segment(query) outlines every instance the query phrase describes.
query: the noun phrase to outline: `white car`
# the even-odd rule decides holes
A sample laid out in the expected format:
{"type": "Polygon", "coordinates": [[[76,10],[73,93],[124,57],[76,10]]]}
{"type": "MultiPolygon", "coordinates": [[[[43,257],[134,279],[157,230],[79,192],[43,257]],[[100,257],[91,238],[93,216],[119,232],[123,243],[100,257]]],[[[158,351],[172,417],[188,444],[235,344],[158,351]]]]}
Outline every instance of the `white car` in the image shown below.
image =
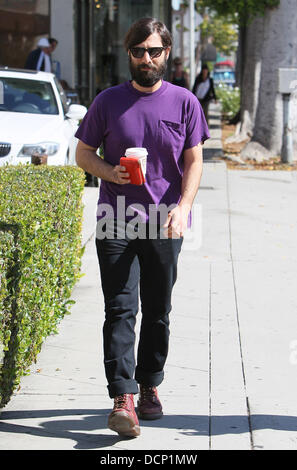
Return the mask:
{"type": "Polygon", "coordinates": [[[74,136],[80,121],[87,112],[87,108],[78,104],[73,104],[68,107],[65,92],[54,75],[50,73],[0,67],[0,165],[24,163],[31,162],[32,155],[37,156],[47,155],[47,165],[75,165],[75,151],[78,140],[74,136]]]}

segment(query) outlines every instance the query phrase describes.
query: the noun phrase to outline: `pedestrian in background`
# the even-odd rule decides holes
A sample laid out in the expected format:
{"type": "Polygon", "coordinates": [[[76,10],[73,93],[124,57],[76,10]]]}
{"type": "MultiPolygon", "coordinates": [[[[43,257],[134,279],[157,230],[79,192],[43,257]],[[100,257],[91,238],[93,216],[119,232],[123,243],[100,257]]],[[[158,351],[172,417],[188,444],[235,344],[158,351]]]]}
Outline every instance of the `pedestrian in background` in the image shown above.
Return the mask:
{"type": "Polygon", "coordinates": [[[56,48],[58,44],[58,40],[54,38],[50,37],[48,40],[50,44],[50,53],[54,52],[54,51],[56,48]]]}
{"type": "Polygon", "coordinates": [[[50,37],[48,40],[50,44],[50,52],[51,68],[51,72],[55,74],[59,81],[60,79],[61,81],[61,65],[59,61],[55,60],[53,60],[51,55],[55,50],[58,44],[58,40],[54,38],[50,37]]]}
{"type": "Polygon", "coordinates": [[[77,164],[87,172],[101,179],[97,216],[96,244],[105,304],[105,319],[103,328],[104,362],[109,394],[114,400],[114,407],[108,418],[108,427],[121,435],[135,437],[140,434],[138,418],[151,420],[161,418],[163,414],[162,407],[157,391],[164,378],[164,367],[168,352],[169,334],[169,314],[171,310],[171,293],[177,277],[177,263],[183,240],[183,235],[188,225],[191,207],[198,188],[202,171],[202,144],[209,136],[207,125],[200,105],[191,92],[163,80],[172,43],[171,35],[164,24],[153,18],[142,18],[133,24],[127,33],[124,44],[127,52],[132,80],[102,91],[96,96],[75,136],[79,139],[76,157],[77,164]],[[127,147],[146,147],[148,154],[147,161],[146,182],[141,185],[130,184],[131,176],[119,162],[127,147]],[[127,232],[132,213],[141,219],[146,235],[143,239],[127,232]],[[142,317],[136,363],[134,355],[136,315],[138,311],[138,288],[140,292],[142,317]],[[166,208],[165,221],[156,223],[154,215],[161,204],[166,208]],[[105,221],[105,226],[115,227],[112,231],[104,235],[104,223],[99,233],[100,221],[109,215],[112,220],[105,221]],[[118,206],[124,199],[125,218],[121,221],[118,206]],[[96,152],[102,143],[104,147],[104,159],[100,158],[96,152]],[[134,406],[134,395],[140,392],[136,414],[134,406]]]}
{"type": "Polygon", "coordinates": [[[205,117],[208,124],[208,111],[209,105],[211,100],[217,100],[214,87],[213,80],[210,75],[209,69],[206,63],[202,67],[201,71],[196,78],[193,88],[192,92],[196,95],[203,109],[205,117]]]}
{"type": "Polygon", "coordinates": [[[188,89],[189,89],[189,78],[187,72],[184,71],[182,66],[182,62],[180,58],[176,57],[173,61],[174,67],[174,69],[171,75],[171,83],[178,86],[184,87],[188,89]]]}
{"type": "Polygon", "coordinates": [[[51,49],[51,44],[47,38],[40,38],[37,44],[37,48],[30,52],[26,60],[24,68],[26,69],[49,72],[51,72],[51,61],[50,57],[51,49]]]}

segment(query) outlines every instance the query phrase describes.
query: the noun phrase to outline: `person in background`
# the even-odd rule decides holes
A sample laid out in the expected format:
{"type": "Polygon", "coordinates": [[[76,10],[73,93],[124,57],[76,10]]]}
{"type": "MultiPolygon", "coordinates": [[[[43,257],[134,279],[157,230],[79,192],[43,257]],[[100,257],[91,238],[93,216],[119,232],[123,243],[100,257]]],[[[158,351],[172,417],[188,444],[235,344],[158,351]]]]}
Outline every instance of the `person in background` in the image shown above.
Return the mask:
{"type": "Polygon", "coordinates": [[[51,58],[50,60],[51,46],[49,40],[46,38],[40,38],[37,44],[37,48],[30,52],[26,60],[24,68],[27,69],[40,71],[51,72],[52,67],[51,66],[51,58]]]}
{"type": "Polygon", "coordinates": [[[50,44],[50,52],[51,68],[52,74],[53,72],[60,81],[61,77],[61,66],[60,62],[56,60],[52,60],[51,54],[54,52],[58,44],[58,40],[54,38],[50,37],[48,40],[50,44]]]}
{"type": "Polygon", "coordinates": [[[189,80],[187,72],[184,71],[182,67],[182,62],[180,58],[176,57],[173,62],[174,66],[174,71],[172,72],[171,79],[171,83],[178,86],[184,87],[188,89],[189,89],[189,80]]]}
{"type": "Polygon", "coordinates": [[[51,52],[50,50],[51,54],[56,48],[58,44],[58,40],[54,38],[49,38],[48,40],[50,44],[51,52]]]}
{"type": "Polygon", "coordinates": [[[208,124],[208,112],[209,104],[212,99],[217,100],[214,87],[213,80],[210,76],[209,68],[206,63],[202,67],[201,71],[196,78],[192,91],[198,99],[202,107],[207,122],[208,124]]]}

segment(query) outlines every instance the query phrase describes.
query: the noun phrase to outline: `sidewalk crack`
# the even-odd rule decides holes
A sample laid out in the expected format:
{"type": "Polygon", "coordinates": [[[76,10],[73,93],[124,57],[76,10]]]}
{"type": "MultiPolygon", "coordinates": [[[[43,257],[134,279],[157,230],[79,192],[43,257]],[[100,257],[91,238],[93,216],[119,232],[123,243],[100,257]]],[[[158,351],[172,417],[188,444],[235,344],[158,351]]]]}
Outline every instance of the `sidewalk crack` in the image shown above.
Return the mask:
{"type": "Polygon", "coordinates": [[[236,319],[237,323],[239,344],[243,382],[245,392],[247,412],[248,423],[249,429],[251,450],[255,449],[254,448],[253,435],[252,431],[251,416],[249,400],[247,392],[246,376],[243,356],[243,352],[241,336],[241,332],[239,316],[238,300],[236,287],[235,276],[234,262],[232,248],[232,241],[231,218],[231,214],[230,193],[229,188],[228,169],[226,169],[226,176],[227,198],[228,214],[229,236],[229,244],[231,264],[232,274],[233,287],[234,291],[234,296],[236,312],[236,319]]]}

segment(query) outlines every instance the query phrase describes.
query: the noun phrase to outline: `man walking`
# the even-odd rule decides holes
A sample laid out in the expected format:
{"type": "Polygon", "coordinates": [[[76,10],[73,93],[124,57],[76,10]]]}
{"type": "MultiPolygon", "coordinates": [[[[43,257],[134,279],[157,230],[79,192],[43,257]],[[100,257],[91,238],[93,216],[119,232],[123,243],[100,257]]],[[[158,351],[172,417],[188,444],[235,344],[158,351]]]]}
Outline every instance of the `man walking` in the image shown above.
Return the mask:
{"type": "Polygon", "coordinates": [[[183,239],[183,235],[189,223],[191,207],[198,188],[202,171],[202,144],[209,136],[207,125],[199,102],[191,92],[163,80],[172,43],[171,36],[165,25],[154,18],[142,18],[132,25],[125,38],[125,46],[128,55],[132,80],[103,91],[95,98],[77,132],[78,141],[76,160],[78,165],[89,173],[101,178],[97,217],[99,223],[110,211],[114,229],[111,237],[107,226],[106,237],[97,234],[96,244],[105,304],[105,320],[103,329],[104,347],[104,362],[109,394],[114,400],[114,406],[108,420],[109,428],[124,436],[138,436],[140,432],[138,419],[160,419],[163,413],[157,390],[164,377],[164,366],[168,352],[169,330],[169,313],[171,309],[171,294],[177,275],[177,262],[183,239]],[[129,172],[119,162],[126,148],[145,147],[148,151],[146,181],[141,185],[131,184],[129,172]],[[136,364],[134,355],[135,335],[134,329],[138,307],[138,286],[140,293],[142,317],[136,364]],[[134,213],[141,220],[145,229],[146,237],[135,237],[127,228],[134,213]],[[165,222],[155,218],[155,212],[161,207],[168,207],[165,222]],[[124,200],[125,221],[119,213],[119,202],[124,200]],[[100,158],[95,152],[103,143],[104,159],[100,158]],[[134,406],[134,393],[139,395],[136,414],[134,406]]]}

